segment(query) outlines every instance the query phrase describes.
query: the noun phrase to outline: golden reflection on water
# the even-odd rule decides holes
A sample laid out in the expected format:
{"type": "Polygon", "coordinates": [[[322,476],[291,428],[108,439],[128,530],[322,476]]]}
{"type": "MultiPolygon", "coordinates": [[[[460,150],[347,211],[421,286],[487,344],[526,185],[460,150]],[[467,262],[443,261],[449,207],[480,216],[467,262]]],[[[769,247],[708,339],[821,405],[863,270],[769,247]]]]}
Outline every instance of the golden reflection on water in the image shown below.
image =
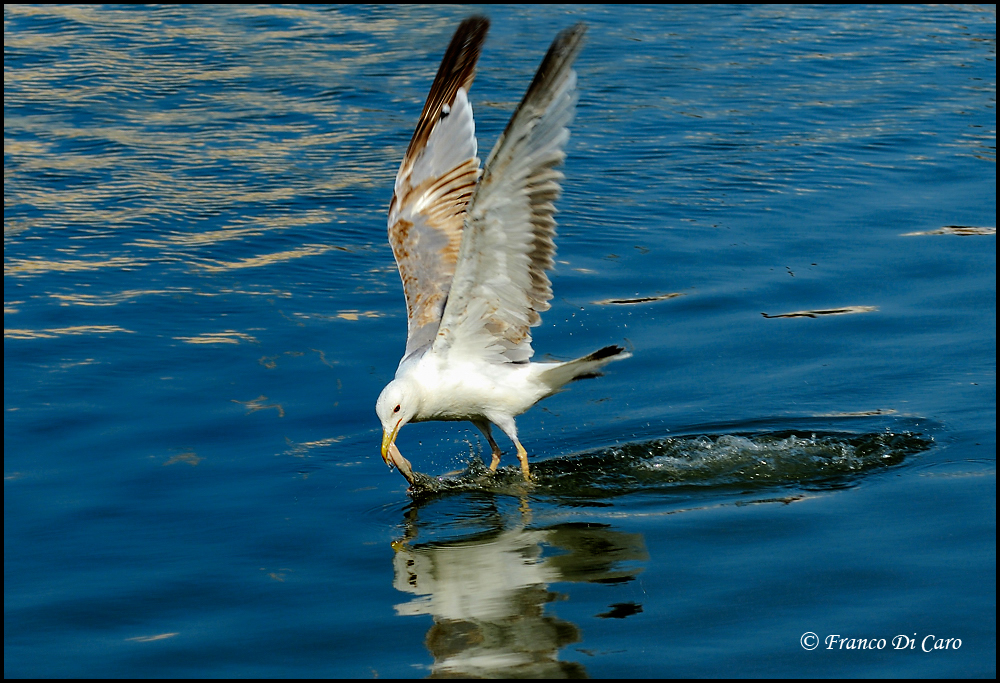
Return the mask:
{"type": "Polygon", "coordinates": [[[367,311],[349,310],[338,312],[335,317],[341,319],[351,321],[357,321],[362,318],[377,318],[385,315],[383,312],[371,310],[367,311]]]}
{"type": "Polygon", "coordinates": [[[264,404],[268,397],[262,395],[250,401],[242,401],[235,399],[231,399],[232,402],[244,405],[247,409],[247,413],[252,413],[262,410],[273,409],[277,411],[279,417],[283,418],[285,414],[284,410],[281,404],[277,403],[264,404]]]}
{"type": "Polygon", "coordinates": [[[4,337],[14,339],[46,339],[67,336],[94,334],[127,333],[132,334],[134,331],[113,325],[82,325],[60,328],[51,328],[36,330],[8,328],[4,328],[4,337]]]}
{"type": "Polygon", "coordinates": [[[113,306],[132,301],[144,296],[154,295],[187,294],[193,293],[190,288],[178,288],[174,289],[148,290],[131,290],[104,295],[76,294],[69,294],[51,293],[49,296],[60,301],[61,305],[100,306],[113,306]]]}
{"type": "Polygon", "coordinates": [[[305,442],[294,442],[286,437],[286,442],[289,447],[283,454],[294,457],[303,458],[307,457],[312,450],[325,448],[342,441],[346,437],[342,436],[338,436],[305,442]]]}
{"type": "Polygon", "coordinates": [[[164,466],[167,466],[179,463],[186,463],[192,466],[196,466],[204,459],[192,452],[187,452],[173,456],[164,462],[164,466]]]}
{"type": "Polygon", "coordinates": [[[256,343],[259,341],[254,337],[246,333],[229,330],[224,332],[206,333],[192,337],[177,336],[173,338],[191,344],[238,344],[241,342],[256,343]]]}
{"type": "MultiPolygon", "coordinates": [[[[98,295],[92,294],[79,294],[49,293],[49,297],[58,300],[62,306],[76,305],[81,306],[108,307],[133,302],[143,297],[152,296],[179,296],[186,295],[204,297],[212,297],[233,294],[248,296],[259,296],[289,298],[291,293],[278,290],[269,290],[257,291],[237,289],[221,289],[215,292],[209,292],[197,291],[189,287],[177,287],[164,289],[137,289],[98,295]]],[[[5,312],[16,313],[17,309],[12,306],[24,302],[9,302],[5,307],[5,312]]]]}
{"type": "MultiPolygon", "coordinates": [[[[147,296],[240,294],[291,297],[288,291],[254,291],[205,277],[349,252],[384,241],[384,228],[361,234],[358,244],[326,244],[329,227],[366,222],[371,207],[344,205],[344,194],[388,186],[406,140],[387,145],[382,124],[355,99],[337,94],[357,91],[359,76],[367,66],[385,63],[386,55],[372,43],[380,35],[395,35],[405,22],[397,15],[378,17],[283,7],[237,7],[210,11],[166,7],[140,12],[101,6],[5,6],[5,15],[12,23],[27,15],[62,30],[5,31],[5,48],[18,54],[39,55],[5,70],[5,103],[12,105],[5,119],[5,205],[12,209],[5,218],[5,277],[117,272],[117,277],[74,282],[63,279],[47,293],[62,306],[109,307],[147,296]],[[21,239],[61,247],[27,257],[17,251],[21,239]],[[314,43],[300,38],[330,31],[358,37],[314,43]],[[308,84],[303,90],[259,87],[265,79],[308,84]],[[91,31],[90,38],[81,44],[77,27],[91,31]],[[141,269],[143,285],[126,275],[141,269]],[[169,51],[172,42],[190,49],[169,51]],[[268,25],[267,18],[289,19],[268,25]],[[57,51],[63,59],[46,58],[57,51]]],[[[39,338],[99,331],[132,331],[83,319],[76,327],[5,330],[5,338],[39,338]]],[[[256,343],[249,333],[191,330],[173,338],[191,345],[256,343]]],[[[378,316],[376,311],[348,308],[334,314],[342,321],[378,316]]],[[[436,36],[448,20],[408,27],[407,31],[436,36]]],[[[425,75],[416,70],[384,76],[400,86],[425,75]]],[[[22,314],[22,306],[5,305],[5,316],[22,314]]]]}
{"type": "Polygon", "coordinates": [[[71,272],[92,271],[104,268],[118,268],[123,269],[145,267],[147,262],[127,257],[112,257],[107,259],[93,261],[76,259],[61,261],[38,259],[21,259],[13,258],[5,261],[4,276],[13,275],[38,274],[48,272],[71,272]]]}
{"type": "Polygon", "coordinates": [[[173,234],[160,239],[144,238],[137,239],[130,243],[131,245],[150,248],[162,248],[170,246],[198,246],[232,240],[240,240],[250,237],[257,237],[265,233],[261,226],[242,228],[229,228],[221,230],[212,230],[189,234],[173,234]]]}
{"type": "Polygon", "coordinates": [[[254,268],[304,257],[318,255],[337,248],[330,245],[307,245],[296,249],[249,257],[233,262],[227,262],[216,260],[205,260],[193,265],[210,272],[217,272],[249,268],[254,268]]]}

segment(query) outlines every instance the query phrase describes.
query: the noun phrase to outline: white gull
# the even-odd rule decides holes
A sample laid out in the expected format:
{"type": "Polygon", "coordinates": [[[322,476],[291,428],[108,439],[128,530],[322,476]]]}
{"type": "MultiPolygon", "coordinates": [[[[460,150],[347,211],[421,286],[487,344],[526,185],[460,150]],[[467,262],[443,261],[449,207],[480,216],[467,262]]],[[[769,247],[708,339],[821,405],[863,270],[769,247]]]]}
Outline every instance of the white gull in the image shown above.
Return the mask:
{"type": "Polygon", "coordinates": [[[518,440],[514,418],[574,380],[595,376],[606,363],[629,356],[621,346],[608,346],[570,362],[528,362],[533,354],[530,328],[540,323],[540,312],[548,310],[553,291],[546,272],[554,266],[555,207],[563,175],[556,168],[562,161],[576,102],[576,75],[572,65],[581,48],[586,26],[578,24],[557,35],[525,95],[481,170],[472,110],[468,94],[489,23],[484,17],[473,17],[462,22],[447,49],[396,178],[388,220],[389,241],[402,279],[408,314],[408,333],[405,351],[394,378],[380,393],[375,409],[383,427],[382,457],[390,467],[396,466],[412,485],[415,481],[413,469],[394,444],[401,427],[407,423],[434,420],[468,420],[485,435],[492,451],[491,470],[496,471],[502,452],[492,435],[491,424],[499,427],[514,443],[525,480],[530,478],[527,452],[518,440]]]}

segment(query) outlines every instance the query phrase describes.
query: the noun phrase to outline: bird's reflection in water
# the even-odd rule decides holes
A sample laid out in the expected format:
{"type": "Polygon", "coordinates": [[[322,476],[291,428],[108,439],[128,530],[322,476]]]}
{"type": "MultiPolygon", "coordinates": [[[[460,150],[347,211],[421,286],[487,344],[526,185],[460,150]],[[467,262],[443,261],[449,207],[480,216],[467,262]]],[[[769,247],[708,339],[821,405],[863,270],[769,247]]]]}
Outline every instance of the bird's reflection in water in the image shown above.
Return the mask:
{"type": "MultiPolygon", "coordinates": [[[[433,515],[437,523],[420,521],[421,506],[415,504],[406,511],[404,537],[394,543],[394,587],[418,597],[396,606],[397,613],[404,616],[430,614],[434,621],[425,642],[434,659],[431,677],[585,677],[587,671],[578,663],[558,660],[561,647],[582,640],[579,627],[546,611],[547,603],[567,598],[549,587],[559,581],[619,583],[633,580],[648,557],[642,535],[618,531],[605,524],[567,523],[538,528],[531,527],[531,511],[523,498],[517,510],[504,515],[497,497],[476,497],[478,505],[463,506],[463,515],[447,516],[446,533],[442,534],[441,515],[433,515]]],[[[457,495],[468,503],[471,497],[457,495]]]]}

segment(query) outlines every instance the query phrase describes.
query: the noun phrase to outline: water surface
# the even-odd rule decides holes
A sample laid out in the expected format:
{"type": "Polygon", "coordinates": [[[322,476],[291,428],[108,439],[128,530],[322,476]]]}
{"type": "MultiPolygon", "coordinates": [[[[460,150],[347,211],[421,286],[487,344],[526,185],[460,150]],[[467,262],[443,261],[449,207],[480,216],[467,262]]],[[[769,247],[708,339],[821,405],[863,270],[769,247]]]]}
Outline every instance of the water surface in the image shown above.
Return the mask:
{"type": "Polygon", "coordinates": [[[450,33],[471,8],[159,7],[6,6],[5,17],[4,405],[5,676],[27,676],[994,676],[995,672],[996,10],[964,7],[739,7],[489,8],[492,26],[471,95],[484,157],[505,124],[556,31],[582,19],[590,28],[578,65],[580,102],[566,161],[552,307],[534,335],[538,357],[569,359],[613,342],[631,345],[634,357],[536,407],[517,421],[537,478],[525,487],[510,455],[496,478],[483,472],[480,436],[470,425],[435,423],[409,426],[399,448],[428,479],[415,494],[381,462],[374,400],[394,372],[406,338],[403,297],[384,231],[393,178],[450,33]],[[886,640],[883,649],[828,648],[830,638],[886,640]],[[896,635],[915,638],[915,649],[892,649],[896,635]],[[959,649],[932,649],[947,637],[962,640],[959,649]]]}

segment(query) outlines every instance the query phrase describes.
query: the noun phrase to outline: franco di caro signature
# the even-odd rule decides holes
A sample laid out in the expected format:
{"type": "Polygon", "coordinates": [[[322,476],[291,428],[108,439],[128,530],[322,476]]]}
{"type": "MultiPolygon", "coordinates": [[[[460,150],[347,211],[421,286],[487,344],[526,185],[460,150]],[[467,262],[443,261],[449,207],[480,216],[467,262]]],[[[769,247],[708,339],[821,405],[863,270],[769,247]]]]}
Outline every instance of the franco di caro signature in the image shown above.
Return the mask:
{"type": "MultiPolygon", "coordinates": [[[[838,634],[832,634],[825,637],[823,642],[828,650],[884,650],[890,642],[894,650],[916,650],[918,644],[923,652],[931,652],[935,650],[958,650],[962,645],[962,640],[958,638],[940,638],[932,634],[925,636],[920,640],[915,632],[912,637],[901,634],[894,637],[889,642],[884,638],[859,638],[842,636],[838,634]]],[[[800,638],[800,645],[807,650],[813,650],[817,648],[820,642],[819,636],[812,632],[806,632],[800,638]]]]}

